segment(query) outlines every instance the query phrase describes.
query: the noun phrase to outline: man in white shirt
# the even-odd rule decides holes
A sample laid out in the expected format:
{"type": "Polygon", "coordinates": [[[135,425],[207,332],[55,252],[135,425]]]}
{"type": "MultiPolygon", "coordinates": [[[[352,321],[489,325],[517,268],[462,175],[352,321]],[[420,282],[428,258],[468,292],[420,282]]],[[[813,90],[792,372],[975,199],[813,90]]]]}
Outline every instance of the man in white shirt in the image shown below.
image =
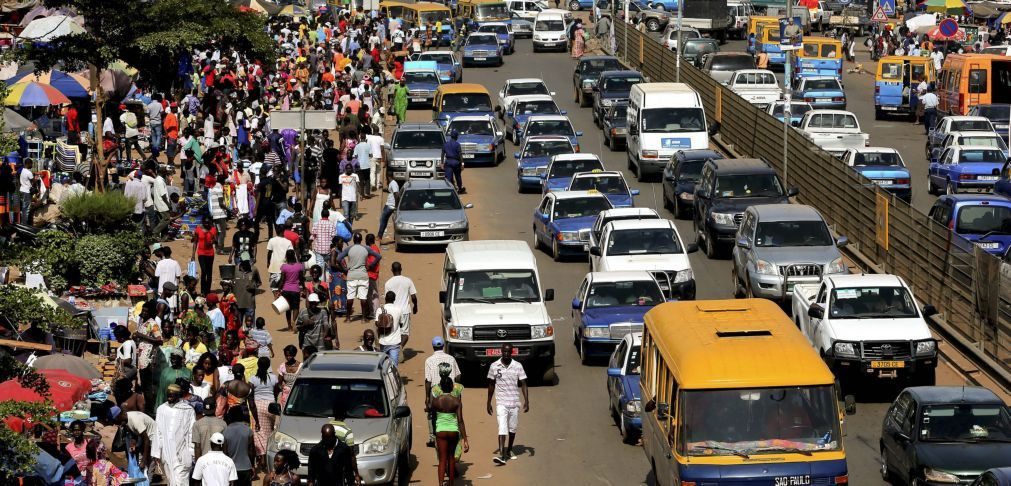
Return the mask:
{"type": "Polygon", "coordinates": [[[152,172],[155,176],[151,188],[151,198],[153,203],[154,209],[158,214],[158,222],[152,231],[156,238],[160,238],[162,234],[168,227],[170,220],[170,205],[167,185],[163,175],[158,172],[156,167],[152,172]]]}
{"type": "Polygon", "coordinates": [[[399,364],[399,359],[401,351],[402,337],[400,322],[400,311],[395,303],[396,295],[392,292],[386,292],[385,297],[385,302],[375,313],[375,320],[378,326],[380,319],[384,319],[388,316],[391,320],[392,324],[390,331],[386,333],[379,332],[378,342],[381,346],[382,352],[387,353],[396,368],[399,364]]]}
{"type": "Polygon", "coordinates": [[[936,118],[937,111],[936,109],[939,103],[939,100],[932,87],[928,86],[927,93],[921,96],[919,102],[923,105],[924,111],[924,125],[927,133],[934,126],[936,118]]]}
{"type": "Polygon", "coordinates": [[[294,248],[290,240],[286,239],[280,232],[268,240],[267,249],[269,284],[272,289],[280,290],[281,278],[281,267],[285,262],[285,257],[287,250],[293,250],[294,248]]]}
{"type": "Polygon", "coordinates": [[[348,163],[345,167],[345,172],[338,179],[341,186],[341,202],[343,213],[345,218],[353,222],[357,219],[357,189],[360,179],[357,174],[353,173],[353,165],[348,163]]]}
{"type": "Polygon", "coordinates": [[[158,279],[158,288],[156,294],[161,295],[164,285],[169,282],[178,285],[178,279],[182,276],[181,267],[177,261],[171,258],[171,248],[167,246],[161,248],[163,257],[157,264],[155,270],[155,275],[158,279]]]}
{"type": "Polygon", "coordinates": [[[940,48],[934,48],[934,49],[930,56],[933,61],[934,67],[936,72],[940,72],[942,68],[944,58],[944,54],[941,52],[940,48]]]}
{"type": "Polygon", "coordinates": [[[30,159],[26,159],[19,175],[19,193],[21,212],[21,224],[31,226],[32,222],[31,206],[32,200],[32,185],[36,176],[32,171],[33,161],[30,159]]]}
{"type": "MultiPolygon", "coordinates": [[[[371,165],[372,169],[370,181],[371,187],[378,189],[379,185],[377,184],[379,171],[383,170],[382,159],[382,146],[384,142],[382,135],[370,134],[367,135],[365,141],[369,144],[370,148],[371,165]]],[[[372,112],[370,106],[370,114],[372,112]]]]}
{"type": "Polygon", "coordinates": [[[143,152],[139,144],[139,138],[138,121],[136,116],[133,112],[128,110],[126,104],[121,104],[119,108],[121,112],[120,119],[125,131],[124,133],[125,139],[126,159],[132,159],[131,152],[131,148],[136,148],[139,157],[143,157],[143,152]]]}
{"type": "Polygon", "coordinates": [[[501,465],[516,457],[512,452],[516,433],[518,428],[519,411],[522,403],[523,413],[529,412],[529,399],[526,381],[527,377],[523,365],[513,359],[513,346],[509,343],[504,343],[501,348],[501,358],[490,365],[487,377],[488,381],[488,388],[487,413],[496,415],[498,426],[498,433],[499,455],[494,458],[494,462],[501,465]],[[493,410],[492,401],[493,396],[495,400],[495,407],[493,410]],[[508,436],[508,445],[505,443],[508,436]]]}
{"type": "Polygon", "coordinates": [[[148,172],[141,170],[141,180],[147,187],[146,197],[144,203],[144,209],[146,221],[146,228],[150,230],[156,224],[157,214],[154,205],[154,198],[153,198],[155,178],[148,172]]]}
{"type": "Polygon", "coordinates": [[[385,293],[393,292],[395,296],[395,304],[400,314],[400,324],[402,336],[402,346],[406,346],[410,333],[410,322],[411,314],[417,314],[418,310],[418,304],[416,287],[411,279],[402,275],[402,267],[400,262],[394,262],[391,266],[391,271],[393,275],[385,284],[385,293]]]}
{"type": "Polygon", "coordinates": [[[376,234],[377,240],[381,242],[390,218],[394,212],[399,198],[399,185],[396,180],[391,178],[388,185],[388,194],[387,199],[382,209],[380,217],[379,228],[376,234]]]}
{"type": "Polygon", "coordinates": [[[222,433],[216,432],[210,436],[210,451],[206,453],[197,459],[193,468],[192,479],[200,481],[203,486],[228,486],[238,480],[237,471],[233,460],[223,452],[224,437],[222,433]]]}
{"type": "Polygon", "coordinates": [[[124,195],[128,198],[133,199],[135,203],[133,214],[133,221],[139,224],[143,221],[144,213],[144,204],[150,191],[148,187],[141,179],[141,174],[138,170],[126,183],[124,189],[124,195]]]}

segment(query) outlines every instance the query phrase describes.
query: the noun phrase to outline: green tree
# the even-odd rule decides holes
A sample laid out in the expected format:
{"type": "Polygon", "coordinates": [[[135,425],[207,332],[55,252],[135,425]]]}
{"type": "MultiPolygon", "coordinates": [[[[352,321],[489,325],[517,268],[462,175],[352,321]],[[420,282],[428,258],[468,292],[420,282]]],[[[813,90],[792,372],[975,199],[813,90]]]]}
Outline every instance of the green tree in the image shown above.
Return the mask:
{"type": "MultiPolygon", "coordinates": [[[[29,474],[36,462],[38,447],[33,441],[9,428],[0,421],[0,481],[4,484],[15,484],[18,476],[29,474]]],[[[16,378],[23,387],[31,389],[43,397],[48,394],[49,386],[44,377],[32,368],[28,367],[6,354],[0,354],[0,383],[16,378]]],[[[52,418],[56,413],[49,400],[43,403],[33,403],[11,400],[1,400],[0,405],[0,416],[5,417],[29,418],[35,423],[52,424],[52,418]]]]}

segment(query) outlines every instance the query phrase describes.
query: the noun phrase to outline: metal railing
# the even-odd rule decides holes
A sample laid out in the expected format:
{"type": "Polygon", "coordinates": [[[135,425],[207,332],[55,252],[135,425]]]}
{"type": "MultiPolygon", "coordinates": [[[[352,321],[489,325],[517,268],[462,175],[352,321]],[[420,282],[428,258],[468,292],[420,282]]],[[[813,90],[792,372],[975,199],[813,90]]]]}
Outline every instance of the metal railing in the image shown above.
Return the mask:
{"type": "MultiPolygon", "coordinates": [[[[932,303],[940,312],[941,323],[966,345],[979,351],[1004,376],[1011,374],[1011,269],[1002,270],[1000,259],[984,252],[903,201],[896,198],[816,145],[796,130],[789,129],[786,138],[789,169],[788,185],[801,189],[797,201],[817,208],[837,233],[848,237],[853,247],[882,271],[903,276],[922,303],[932,303]]],[[[680,82],[687,83],[701,95],[709,123],[719,123],[719,141],[743,156],[764,159],[783,175],[784,146],[783,123],[743,99],[689,63],[681,62],[680,82]]],[[[655,82],[673,82],[676,78],[676,55],[653,39],[622,22],[615,22],[616,56],[655,82]]]]}

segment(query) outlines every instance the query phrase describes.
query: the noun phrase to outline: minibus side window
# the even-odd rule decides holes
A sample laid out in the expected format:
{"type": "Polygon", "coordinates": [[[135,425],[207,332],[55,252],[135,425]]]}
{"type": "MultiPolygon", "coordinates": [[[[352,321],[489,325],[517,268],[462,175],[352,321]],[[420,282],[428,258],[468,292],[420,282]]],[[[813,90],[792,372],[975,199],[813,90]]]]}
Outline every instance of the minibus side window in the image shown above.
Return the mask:
{"type": "Polygon", "coordinates": [[[974,94],[983,93],[987,92],[987,69],[971,69],[969,72],[969,93],[974,94]]]}

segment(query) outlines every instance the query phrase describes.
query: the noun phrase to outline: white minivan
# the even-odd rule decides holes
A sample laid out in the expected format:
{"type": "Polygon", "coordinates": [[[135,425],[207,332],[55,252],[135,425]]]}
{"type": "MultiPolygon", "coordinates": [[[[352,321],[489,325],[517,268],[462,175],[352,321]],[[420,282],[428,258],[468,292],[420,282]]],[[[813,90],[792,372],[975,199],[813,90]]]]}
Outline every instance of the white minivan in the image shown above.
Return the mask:
{"type": "Polygon", "coordinates": [[[700,95],[685,83],[639,83],[632,86],[627,111],[627,154],[629,167],[635,171],[638,181],[643,181],[647,176],[660,174],[674,153],[686,149],[709,149],[708,127],[700,95]]]}
{"type": "MultiPolygon", "coordinates": [[[[449,243],[444,262],[442,285],[439,297],[442,308],[446,352],[453,356],[462,367],[471,369],[484,368],[501,357],[501,344],[509,343],[513,344],[513,356],[523,364],[529,377],[534,381],[552,382],[555,350],[553,324],[544,302],[554,300],[554,289],[547,289],[542,291],[535,256],[526,242],[513,240],[480,240],[449,243]]],[[[486,368],[478,374],[485,376],[486,368]]]]}
{"type": "Polygon", "coordinates": [[[543,50],[555,50],[566,51],[568,48],[568,39],[566,29],[566,22],[563,14],[555,12],[546,12],[542,11],[535,17],[532,37],[533,51],[536,52],[543,50]]]}

